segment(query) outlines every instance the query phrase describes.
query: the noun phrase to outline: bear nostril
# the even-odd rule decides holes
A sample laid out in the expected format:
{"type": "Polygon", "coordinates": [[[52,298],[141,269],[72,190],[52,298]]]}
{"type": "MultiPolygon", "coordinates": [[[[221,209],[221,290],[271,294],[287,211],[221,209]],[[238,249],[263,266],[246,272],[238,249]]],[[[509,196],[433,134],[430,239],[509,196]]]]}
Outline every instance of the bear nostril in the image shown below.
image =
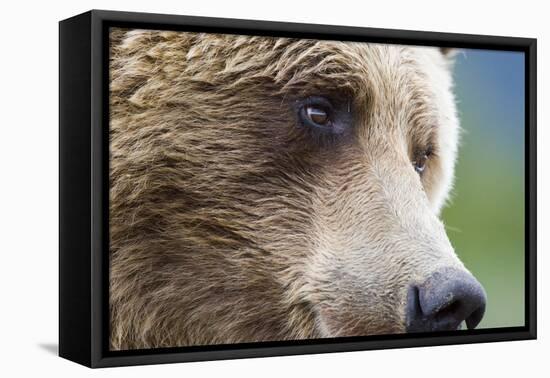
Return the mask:
{"type": "Polygon", "coordinates": [[[485,312],[486,296],[483,288],[475,278],[465,271],[454,268],[444,268],[432,274],[422,285],[410,287],[407,298],[406,320],[407,332],[417,332],[451,330],[457,330],[464,321],[469,329],[475,328],[481,320],[485,312]]]}
{"type": "Polygon", "coordinates": [[[474,329],[481,321],[484,315],[485,309],[485,303],[484,301],[483,305],[476,309],[470,316],[465,319],[468,329],[474,329]]]}

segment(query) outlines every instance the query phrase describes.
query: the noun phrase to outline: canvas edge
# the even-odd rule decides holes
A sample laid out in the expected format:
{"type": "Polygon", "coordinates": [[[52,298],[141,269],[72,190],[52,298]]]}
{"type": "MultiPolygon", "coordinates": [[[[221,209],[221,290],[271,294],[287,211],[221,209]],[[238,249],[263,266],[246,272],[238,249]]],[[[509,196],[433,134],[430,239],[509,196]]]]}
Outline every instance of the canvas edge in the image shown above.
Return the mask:
{"type": "MultiPolygon", "coordinates": [[[[60,355],[64,357],[91,367],[102,367],[274,356],[428,346],[535,339],[536,335],[536,39],[398,30],[258,21],[93,10],[82,15],[90,18],[90,59],[79,63],[90,65],[90,102],[89,137],[91,149],[91,163],[89,167],[91,193],[89,197],[80,195],[67,198],[62,206],[60,197],[60,355]],[[526,320],[529,326],[524,328],[495,330],[491,333],[442,336],[419,335],[415,338],[380,340],[350,341],[339,343],[322,343],[305,345],[263,346],[194,352],[175,351],[162,353],[144,351],[138,355],[111,355],[106,352],[107,343],[105,328],[108,323],[108,309],[105,303],[105,296],[109,294],[105,286],[105,276],[108,270],[108,256],[106,252],[108,229],[104,214],[108,206],[108,194],[103,175],[108,154],[106,148],[108,141],[108,115],[104,110],[108,104],[108,93],[106,63],[105,28],[112,24],[172,28],[189,27],[239,33],[269,33],[317,38],[332,38],[368,40],[372,42],[399,43],[448,47],[453,46],[474,48],[509,49],[525,52],[528,60],[526,88],[529,98],[526,102],[526,131],[529,137],[526,150],[529,193],[528,201],[529,217],[527,229],[529,236],[529,249],[526,253],[526,278],[526,320]],[[76,203],[82,200],[89,201],[91,211],[89,215],[91,238],[87,254],[82,252],[82,259],[88,258],[90,305],[89,317],[79,320],[78,335],[88,332],[90,343],[81,347],[83,357],[67,350],[66,343],[61,341],[61,328],[66,334],[71,328],[62,323],[61,294],[66,285],[61,284],[62,264],[64,274],[70,262],[65,251],[61,252],[62,227],[62,211],[66,211],[67,203],[76,203]]],[[[69,185],[66,174],[61,174],[62,160],[61,156],[63,127],[61,122],[62,104],[60,100],[60,189],[69,185]]],[[[60,65],[63,54],[61,44],[61,24],[73,19],[60,22],[60,65]]],[[[60,69],[60,99],[63,89],[61,85],[63,73],[60,69]]],[[[65,308],[64,319],[70,318],[65,308]]],[[[83,102],[82,97],[73,100],[83,102]]]]}

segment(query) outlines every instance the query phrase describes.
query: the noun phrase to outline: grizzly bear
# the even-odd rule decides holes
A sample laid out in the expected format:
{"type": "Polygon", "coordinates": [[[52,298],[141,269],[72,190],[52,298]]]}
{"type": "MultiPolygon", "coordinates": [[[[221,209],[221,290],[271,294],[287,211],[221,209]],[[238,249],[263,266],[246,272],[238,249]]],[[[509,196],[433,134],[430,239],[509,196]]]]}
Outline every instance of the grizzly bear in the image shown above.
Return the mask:
{"type": "Polygon", "coordinates": [[[110,219],[109,299],[110,303],[110,348],[116,350],[305,339],[449,330],[477,327],[485,310],[485,292],[456,256],[438,216],[452,186],[459,130],[452,87],[452,55],[440,48],[354,42],[117,28],[110,31],[110,219]]]}

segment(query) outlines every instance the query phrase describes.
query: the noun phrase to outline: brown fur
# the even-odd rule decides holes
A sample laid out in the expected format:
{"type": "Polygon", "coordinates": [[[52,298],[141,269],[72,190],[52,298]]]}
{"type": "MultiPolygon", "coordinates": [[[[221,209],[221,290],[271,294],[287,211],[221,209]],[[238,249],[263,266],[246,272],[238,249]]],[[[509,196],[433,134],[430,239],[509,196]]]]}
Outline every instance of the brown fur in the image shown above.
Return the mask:
{"type": "Polygon", "coordinates": [[[458,264],[436,215],[449,189],[456,141],[439,140],[437,128],[456,123],[453,106],[440,110],[437,85],[430,86],[430,75],[419,62],[426,59],[446,73],[445,61],[435,49],[425,52],[406,47],[292,39],[117,29],[111,32],[110,101],[111,112],[110,177],[110,296],[112,349],[127,349],[296,339],[403,331],[403,288],[413,279],[425,276],[437,264],[458,264]],[[340,137],[318,135],[299,124],[293,103],[315,93],[349,103],[357,127],[340,137]],[[412,169],[411,158],[416,146],[430,143],[451,150],[447,159],[437,150],[422,180],[412,169]],[[429,252],[423,258],[413,256],[417,248],[429,252]],[[357,266],[378,266],[376,271],[358,270],[357,266]],[[366,256],[364,248],[385,253],[366,256]],[[433,252],[445,250],[445,259],[433,252]]]}

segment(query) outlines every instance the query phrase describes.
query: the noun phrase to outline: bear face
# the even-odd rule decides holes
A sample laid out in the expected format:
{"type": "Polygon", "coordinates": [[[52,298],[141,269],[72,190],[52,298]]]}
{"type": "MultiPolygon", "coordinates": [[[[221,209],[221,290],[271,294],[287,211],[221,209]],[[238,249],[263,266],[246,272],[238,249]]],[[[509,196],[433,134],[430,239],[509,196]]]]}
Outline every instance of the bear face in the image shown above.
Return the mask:
{"type": "Polygon", "coordinates": [[[125,349],[235,343],[407,332],[410,285],[419,285],[441,268],[467,272],[453,251],[438,215],[451,188],[458,141],[458,123],[451,87],[450,60],[437,48],[281,38],[117,29],[111,30],[110,85],[110,273],[111,349],[125,349]]]}

